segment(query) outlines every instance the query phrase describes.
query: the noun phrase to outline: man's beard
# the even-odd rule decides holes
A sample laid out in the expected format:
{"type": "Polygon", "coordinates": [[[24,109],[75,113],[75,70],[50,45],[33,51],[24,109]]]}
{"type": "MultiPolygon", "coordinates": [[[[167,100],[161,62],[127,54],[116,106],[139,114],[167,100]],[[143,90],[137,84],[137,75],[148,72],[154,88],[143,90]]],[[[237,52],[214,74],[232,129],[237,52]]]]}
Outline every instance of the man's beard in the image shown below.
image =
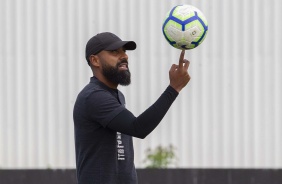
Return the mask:
{"type": "Polygon", "coordinates": [[[111,82],[115,84],[119,84],[125,86],[129,85],[131,82],[131,72],[130,74],[129,68],[126,70],[119,70],[119,65],[123,63],[129,63],[125,59],[117,63],[115,67],[113,67],[103,62],[102,63],[102,72],[105,77],[111,82]]]}

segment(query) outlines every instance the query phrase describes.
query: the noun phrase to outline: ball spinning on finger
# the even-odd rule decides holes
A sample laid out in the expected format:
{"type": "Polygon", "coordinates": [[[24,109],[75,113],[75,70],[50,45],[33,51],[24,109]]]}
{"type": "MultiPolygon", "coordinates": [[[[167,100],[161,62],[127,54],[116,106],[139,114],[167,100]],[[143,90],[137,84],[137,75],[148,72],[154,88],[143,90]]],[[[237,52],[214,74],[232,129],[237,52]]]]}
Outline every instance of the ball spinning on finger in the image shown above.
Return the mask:
{"type": "Polygon", "coordinates": [[[193,49],[200,45],[204,40],[207,34],[208,30],[208,24],[206,19],[204,15],[200,10],[193,6],[189,5],[179,5],[172,8],[167,14],[165,19],[163,23],[162,30],[165,37],[169,44],[178,49],[185,50],[193,49]]]}

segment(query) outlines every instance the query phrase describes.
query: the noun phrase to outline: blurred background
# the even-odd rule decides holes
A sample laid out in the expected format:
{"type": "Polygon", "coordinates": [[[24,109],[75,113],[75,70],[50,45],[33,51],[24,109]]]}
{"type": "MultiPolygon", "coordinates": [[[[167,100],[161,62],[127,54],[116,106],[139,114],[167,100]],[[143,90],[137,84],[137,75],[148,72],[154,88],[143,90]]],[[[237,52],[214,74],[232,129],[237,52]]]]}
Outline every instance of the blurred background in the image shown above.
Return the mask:
{"type": "Polygon", "coordinates": [[[180,51],[170,46],[162,34],[162,24],[166,14],[174,5],[189,4],[200,9],[206,16],[209,26],[209,31],[205,40],[198,48],[186,52],[186,58],[191,61],[189,70],[191,77],[190,83],[180,94],[160,125],[144,140],[134,139],[136,168],[145,168],[146,150],[173,145],[177,160],[168,167],[177,168],[282,168],[282,54],[282,20],[282,0],[236,0],[231,1],[217,0],[142,0],[137,1],[127,0],[47,0],[0,0],[0,141],[0,169],[46,169],[75,168],[74,131],[72,112],[77,94],[89,81],[92,74],[84,56],[86,41],[99,32],[109,31],[114,33],[124,40],[134,40],[137,44],[136,51],[128,51],[132,82],[131,86],[118,88],[125,94],[127,108],[137,116],[152,104],[156,100],[169,84],[168,72],[172,64],[178,62],[180,51]]]}

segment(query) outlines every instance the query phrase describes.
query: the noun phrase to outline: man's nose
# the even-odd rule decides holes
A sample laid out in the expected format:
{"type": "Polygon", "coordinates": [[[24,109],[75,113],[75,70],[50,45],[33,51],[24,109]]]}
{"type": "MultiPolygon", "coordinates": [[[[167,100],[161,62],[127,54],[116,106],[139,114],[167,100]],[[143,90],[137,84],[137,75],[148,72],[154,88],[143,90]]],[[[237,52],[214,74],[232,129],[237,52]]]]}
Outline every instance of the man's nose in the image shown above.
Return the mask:
{"type": "Polygon", "coordinates": [[[121,59],[126,59],[127,61],[128,57],[128,56],[124,50],[121,54],[121,59]]]}

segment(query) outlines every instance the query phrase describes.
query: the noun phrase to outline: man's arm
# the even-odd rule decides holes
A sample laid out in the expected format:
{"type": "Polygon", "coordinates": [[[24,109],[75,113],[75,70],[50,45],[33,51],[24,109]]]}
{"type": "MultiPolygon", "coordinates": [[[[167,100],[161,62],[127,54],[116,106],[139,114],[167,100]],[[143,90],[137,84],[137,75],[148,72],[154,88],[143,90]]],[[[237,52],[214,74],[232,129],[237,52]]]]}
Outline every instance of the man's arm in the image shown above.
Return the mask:
{"type": "Polygon", "coordinates": [[[184,58],[185,50],[182,50],[180,56],[178,65],[173,64],[169,72],[170,84],[164,92],[156,102],[144,112],[140,116],[136,117],[129,111],[125,109],[112,119],[108,125],[108,127],[112,129],[128,135],[141,138],[145,138],[160,122],[176,98],[178,94],[187,84],[190,80],[190,77],[188,73],[188,69],[190,62],[184,58]]]}
{"type": "Polygon", "coordinates": [[[140,138],[144,138],[155,129],[155,128],[160,122],[167,112],[171,105],[174,101],[178,95],[178,93],[175,89],[170,86],[168,86],[166,90],[164,92],[159,98],[156,102],[140,115],[136,118],[131,112],[126,109],[119,113],[116,117],[112,119],[108,125],[108,128],[112,129],[119,132],[136,137],[140,138]]]}

